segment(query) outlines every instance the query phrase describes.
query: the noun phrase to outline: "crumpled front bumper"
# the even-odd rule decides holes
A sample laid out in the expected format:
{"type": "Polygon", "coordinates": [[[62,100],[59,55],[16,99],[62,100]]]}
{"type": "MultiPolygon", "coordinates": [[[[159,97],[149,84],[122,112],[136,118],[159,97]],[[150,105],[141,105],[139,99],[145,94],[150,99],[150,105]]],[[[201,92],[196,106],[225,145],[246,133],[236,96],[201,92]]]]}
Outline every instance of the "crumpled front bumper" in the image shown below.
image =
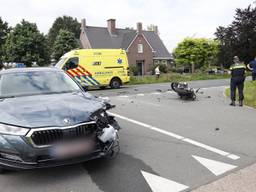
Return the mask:
{"type": "MultiPolygon", "coordinates": [[[[86,161],[103,157],[109,154],[110,147],[109,146],[113,143],[109,142],[105,144],[97,140],[97,144],[94,150],[89,153],[80,155],[72,158],[58,159],[52,156],[51,155],[51,147],[39,148],[35,148],[29,141],[26,137],[17,136],[11,135],[0,135],[0,167],[11,169],[29,169],[40,168],[53,167],[84,162],[86,161]]],[[[113,120],[113,124],[110,124],[117,130],[121,129],[120,128],[117,122],[113,120]]]]}

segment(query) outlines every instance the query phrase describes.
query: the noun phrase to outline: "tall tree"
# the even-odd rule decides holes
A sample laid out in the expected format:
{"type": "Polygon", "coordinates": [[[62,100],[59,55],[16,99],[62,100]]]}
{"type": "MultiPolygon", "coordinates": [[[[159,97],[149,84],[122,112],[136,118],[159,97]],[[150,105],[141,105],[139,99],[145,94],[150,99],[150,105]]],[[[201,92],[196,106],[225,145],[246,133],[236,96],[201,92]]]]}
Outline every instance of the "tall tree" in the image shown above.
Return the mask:
{"type": "Polygon", "coordinates": [[[8,25],[8,23],[3,21],[0,16],[0,63],[2,62],[4,51],[4,46],[7,36],[11,29],[8,25]]]}
{"type": "Polygon", "coordinates": [[[79,39],[80,33],[80,24],[77,20],[76,18],[73,18],[69,16],[67,16],[57,17],[49,31],[48,36],[49,44],[52,48],[53,43],[55,42],[56,38],[59,33],[60,30],[63,29],[71,32],[74,33],[74,34],[77,39],[79,39]]]}
{"type": "Polygon", "coordinates": [[[79,45],[77,39],[75,37],[74,33],[71,32],[66,30],[61,29],[58,34],[54,43],[53,50],[53,56],[55,60],[58,60],[62,55],[71,50],[79,47],[79,45]]]}
{"type": "Polygon", "coordinates": [[[239,55],[240,59],[247,63],[256,55],[256,8],[251,6],[246,7],[248,8],[242,9],[237,9],[235,15],[234,20],[229,26],[225,27],[219,26],[215,34],[217,38],[220,42],[221,46],[219,57],[219,62],[227,65],[228,67],[232,63],[233,55],[239,55]]]}
{"type": "Polygon", "coordinates": [[[6,40],[4,47],[5,47],[5,51],[4,60],[8,62],[21,62],[25,64],[25,65],[29,67],[31,66],[33,62],[36,62],[40,66],[49,64],[49,57],[47,49],[47,44],[45,36],[41,33],[39,31],[36,25],[36,24],[28,22],[29,21],[22,20],[21,23],[16,25],[14,29],[10,32],[6,40]]]}
{"type": "Polygon", "coordinates": [[[219,50],[219,42],[214,40],[202,38],[187,38],[178,44],[177,48],[175,48],[174,53],[173,52],[175,63],[179,66],[184,66],[191,67],[192,72],[196,69],[203,67],[205,67],[216,64],[216,60],[219,50]]]}

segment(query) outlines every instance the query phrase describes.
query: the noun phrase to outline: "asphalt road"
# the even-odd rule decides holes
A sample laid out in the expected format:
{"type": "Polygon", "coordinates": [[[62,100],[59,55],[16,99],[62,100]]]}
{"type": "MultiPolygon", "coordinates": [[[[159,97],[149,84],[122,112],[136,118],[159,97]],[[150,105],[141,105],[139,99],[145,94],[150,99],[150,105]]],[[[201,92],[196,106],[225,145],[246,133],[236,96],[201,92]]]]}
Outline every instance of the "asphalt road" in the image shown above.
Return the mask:
{"type": "Polygon", "coordinates": [[[176,94],[170,91],[170,84],[164,84],[132,86],[117,90],[91,91],[91,93],[103,97],[108,97],[117,107],[110,112],[116,115],[121,127],[120,136],[121,152],[115,159],[100,159],[76,165],[47,169],[15,172],[11,171],[0,176],[0,191],[7,192],[17,191],[22,192],[49,192],[92,192],[96,191],[113,192],[141,192],[148,191],[161,192],[165,191],[169,192],[188,191],[209,183],[256,162],[255,122],[256,110],[246,107],[230,107],[228,99],[223,96],[224,86],[229,84],[229,80],[213,80],[192,82],[190,86],[203,88],[196,101],[181,101],[176,94]]]}
{"type": "MultiPolygon", "coordinates": [[[[89,92],[97,96],[104,96],[104,97],[108,96],[127,95],[142,93],[150,93],[154,91],[158,91],[160,90],[164,92],[165,91],[171,90],[170,83],[160,83],[158,84],[136,85],[125,85],[120,89],[116,90],[108,88],[107,88],[103,90],[95,89],[97,90],[90,90],[89,92]]],[[[229,79],[224,79],[226,80],[221,79],[223,80],[213,80],[201,81],[197,81],[187,82],[194,88],[203,88],[221,86],[225,86],[229,84],[229,79]]]]}

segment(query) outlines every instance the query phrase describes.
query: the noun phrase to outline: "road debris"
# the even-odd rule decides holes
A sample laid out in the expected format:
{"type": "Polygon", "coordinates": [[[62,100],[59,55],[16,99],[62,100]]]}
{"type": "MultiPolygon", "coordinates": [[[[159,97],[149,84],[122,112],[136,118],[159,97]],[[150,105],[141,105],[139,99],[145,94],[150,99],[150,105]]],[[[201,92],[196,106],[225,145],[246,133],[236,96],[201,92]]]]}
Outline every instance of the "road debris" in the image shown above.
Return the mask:
{"type": "Polygon", "coordinates": [[[185,82],[173,82],[171,85],[171,87],[173,90],[174,91],[179,95],[181,99],[188,100],[194,100],[196,99],[196,95],[200,89],[201,88],[197,89],[194,89],[187,86],[189,85],[185,82]]]}

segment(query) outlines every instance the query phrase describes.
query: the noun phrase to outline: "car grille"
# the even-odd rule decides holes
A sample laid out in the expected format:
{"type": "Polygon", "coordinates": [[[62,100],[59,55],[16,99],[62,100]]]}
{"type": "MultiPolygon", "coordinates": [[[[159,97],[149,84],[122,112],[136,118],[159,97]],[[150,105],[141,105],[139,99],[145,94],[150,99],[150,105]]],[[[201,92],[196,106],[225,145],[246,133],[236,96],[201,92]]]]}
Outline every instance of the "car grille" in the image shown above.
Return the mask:
{"type": "Polygon", "coordinates": [[[35,131],[33,133],[31,136],[31,141],[32,139],[33,144],[39,147],[41,146],[45,146],[52,145],[52,144],[66,140],[79,139],[77,138],[88,137],[94,135],[97,129],[97,125],[94,123],[90,123],[92,124],[88,124],[80,125],[75,127],[64,129],[47,129],[35,131]]]}

